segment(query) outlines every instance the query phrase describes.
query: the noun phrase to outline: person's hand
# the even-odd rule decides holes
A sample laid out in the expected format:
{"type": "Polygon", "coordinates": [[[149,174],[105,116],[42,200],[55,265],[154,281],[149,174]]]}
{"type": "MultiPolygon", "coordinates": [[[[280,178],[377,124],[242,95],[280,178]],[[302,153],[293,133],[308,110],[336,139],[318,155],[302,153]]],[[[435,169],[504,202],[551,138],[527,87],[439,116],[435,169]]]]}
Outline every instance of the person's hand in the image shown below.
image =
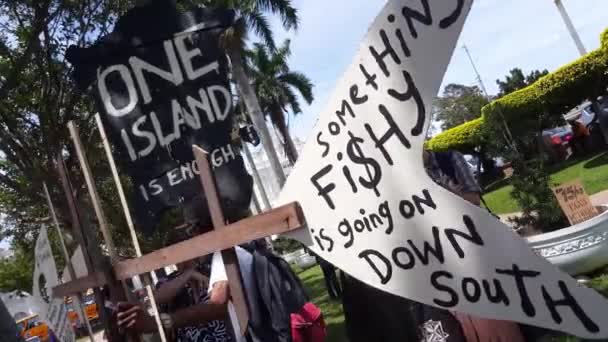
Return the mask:
{"type": "Polygon", "coordinates": [[[155,321],[143,309],[139,303],[127,303],[123,302],[118,304],[117,318],[119,329],[128,329],[138,333],[150,333],[155,331],[156,327],[155,321]]]}
{"type": "Polygon", "coordinates": [[[229,286],[227,281],[219,281],[213,284],[209,302],[213,304],[225,304],[228,302],[230,295],[229,290],[229,286]]]}

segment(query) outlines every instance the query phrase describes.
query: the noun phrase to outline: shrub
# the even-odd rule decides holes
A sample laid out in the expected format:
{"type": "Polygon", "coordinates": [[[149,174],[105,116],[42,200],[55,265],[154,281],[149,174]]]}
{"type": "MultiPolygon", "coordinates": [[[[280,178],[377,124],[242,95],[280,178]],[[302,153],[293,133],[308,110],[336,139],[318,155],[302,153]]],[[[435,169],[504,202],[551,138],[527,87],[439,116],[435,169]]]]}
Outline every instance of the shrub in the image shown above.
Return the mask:
{"type": "Polygon", "coordinates": [[[568,226],[568,222],[559,205],[551,189],[550,174],[544,170],[543,160],[537,159],[526,161],[518,161],[513,163],[514,169],[514,173],[510,180],[513,189],[510,195],[519,205],[522,209],[521,215],[514,218],[508,219],[518,227],[526,227],[533,226],[534,228],[543,232],[548,232],[568,226]]]}
{"type": "Polygon", "coordinates": [[[605,92],[608,85],[608,29],[601,34],[602,43],[601,47],[545,76],[526,88],[521,89],[496,100],[482,108],[482,115],[488,124],[495,125],[496,121],[504,119],[510,124],[522,121],[526,122],[530,120],[538,121],[538,116],[546,115],[552,117],[544,120],[548,123],[560,119],[562,114],[590,98],[595,98],[605,92]]]}
{"type": "Polygon", "coordinates": [[[464,152],[470,152],[476,147],[489,142],[496,142],[502,140],[502,131],[506,122],[513,135],[518,136],[540,131],[555,124],[561,120],[561,115],[589,98],[594,98],[604,93],[608,85],[608,29],[601,34],[602,44],[600,48],[576,60],[541,78],[536,82],[527,87],[514,92],[492,102],[482,108],[482,117],[445,131],[431,139],[425,144],[428,149],[434,151],[457,150],[464,152]],[[485,136],[494,136],[498,134],[501,139],[485,140],[485,136]]]}
{"type": "Polygon", "coordinates": [[[483,143],[483,118],[480,117],[445,131],[439,134],[426,142],[426,148],[432,151],[458,150],[464,153],[468,153],[474,150],[475,148],[483,143]]]}

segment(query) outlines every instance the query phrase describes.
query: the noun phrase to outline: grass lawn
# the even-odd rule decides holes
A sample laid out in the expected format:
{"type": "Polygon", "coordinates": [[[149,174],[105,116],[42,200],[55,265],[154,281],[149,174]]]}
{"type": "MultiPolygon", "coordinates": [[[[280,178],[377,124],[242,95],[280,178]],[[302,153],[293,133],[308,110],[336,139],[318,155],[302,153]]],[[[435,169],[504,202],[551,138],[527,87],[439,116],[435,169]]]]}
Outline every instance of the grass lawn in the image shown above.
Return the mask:
{"type": "Polygon", "coordinates": [[[313,303],[321,309],[327,326],[327,330],[328,334],[326,342],[347,342],[344,323],[344,317],[342,309],[342,305],[340,301],[331,300],[326,290],[323,274],[319,266],[315,266],[304,271],[298,272],[298,277],[301,279],[309,294],[313,303]]]}
{"type": "MultiPolygon", "coordinates": [[[[603,152],[595,155],[572,159],[551,167],[551,180],[557,185],[580,178],[586,190],[589,195],[608,189],[608,152],[603,152]]],[[[493,212],[497,214],[503,214],[516,212],[520,210],[516,202],[509,196],[513,186],[508,185],[508,180],[502,180],[490,185],[486,189],[486,193],[483,197],[493,212]]]]}
{"type": "MultiPolygon", "coordinates": [[[[321,308],[327,325],[328,333],[326,342],[348,342],[345,333],[344,317],[341,302],[330,300],[326,290],[322,272],[319,265],[303,271],[299,270],[295,270],[311,297],[312,302],[321,308]]],[[[589,286],[608,297],[608,269],[600,272],[590,281],[589,286]]],[[[568,336],[557,336],[549,337],[542,339],[542,342],[580,342],[581,340],[577,338],[568,336]]]]}

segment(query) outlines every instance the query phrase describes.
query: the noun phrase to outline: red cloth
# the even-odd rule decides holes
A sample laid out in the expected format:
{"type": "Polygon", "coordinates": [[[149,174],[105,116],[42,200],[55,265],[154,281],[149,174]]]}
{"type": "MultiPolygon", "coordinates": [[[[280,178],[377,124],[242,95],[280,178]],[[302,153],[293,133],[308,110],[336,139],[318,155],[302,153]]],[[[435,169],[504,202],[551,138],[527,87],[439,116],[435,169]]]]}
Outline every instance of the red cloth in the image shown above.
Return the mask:
{"type": "Polygon", "coordinates": [[[326,325],[323,318],[321,310],[311,302],[307,303],[296,313],[291,314],[291,326],[293,342],[324,342],[326,334],[326,325]]]}

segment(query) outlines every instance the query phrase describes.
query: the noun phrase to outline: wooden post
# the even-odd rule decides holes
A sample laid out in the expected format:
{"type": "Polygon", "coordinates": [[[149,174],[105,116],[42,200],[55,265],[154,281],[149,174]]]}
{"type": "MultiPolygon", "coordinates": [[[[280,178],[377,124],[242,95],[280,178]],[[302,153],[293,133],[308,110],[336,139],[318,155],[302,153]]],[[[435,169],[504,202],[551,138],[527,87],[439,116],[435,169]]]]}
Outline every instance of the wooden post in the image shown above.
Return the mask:
{"type": "Polygon", "coordinates": [[[112,236],[110,232],[97,189],[95,185],[88,161],[86,157],[86,153],[80,139],[78,128],[74,125],[73,121],[68,122],[68,127],[84,177],[89,194],[99,225],[105,243],[111,260],[113,265],[117,261],[118,257],[112,236]]]}
{"type": "MultiPolygon", "coordinates": [[[[68,127],[84,177],[89,195],[94,208],[95,214],[99,224],[100,229],[110,257],[111,264],[113,265],[118,261],[118,255],[109,228],[105,214],[103,210],[101,200],[97,190],[84,148],[80,139],[79,131],[72,121],[68,122],[68,127]]],[[[125,281],[120,281],[126,299],[131,301],[132,295],[125,281]]]]}
{"type": "MultiPolygon", "coordinates": [[[[114,158],[99,113],[95,115],[96,122],[108,161],[109,162],[115,185],[117,190],[125,218],[136,255],[138,258],[142,256],[140,245],[135,231],[133,222],[124,192],[116,166],[114,158]]],[[[156,302],[152,288],[152,285],[147,277],[144,277],[145,287],[152,309],[155,320],[161,340],[161,342],[166,342],[166,337],[157,307],[156,302]]],[[[151,270],[150,275],[154,284],[158,281],[155,273],[151,270]]],[[[137,279],[139,279],[139,275],[136,275],[137,279]]]]}
{"type": "MultiPolygon", "coordinates": [[[[245,294],[243,289],[241,276],[236,252],[234,248],[230,248],[222,251],[222,257],[225,265],[230,291],[234,306],[240,330],[234,329],[236,335],[242,335],[246,332],[249,316],[245,294]]],[[[200,171],[200,177],[203,188],[209,209],[212,222],[215,230],[222,230],[226,225],[216,188],[215,181],[207,158],[208,153],[198,146],[194,145],[193,152],[200,171]]]]}
{"type": "MultiPolygon", "coordinates": [[[[93,266],[93,260],[90,254],[98,246],[93,244],[86,240],[84,236],[79,213],[74,198],[73,191],[61,153],[59,151],[56,163],[61,181],[71,217],[72,231],[78,243],[82,246],[82,250],[87,268],[89,273],[93,273],[97,270],[93,266]]],[[[99,315],[108,336],[112,336],[112,329],[111,331],[108,318],[103,310],[105,301],[99,289],[95,286],[94,290],[97,306],[99,308],[99,315]]],[[[101,260],[97,260],[96,264],[101,265],[101,260]]]]}
{"type": "MultiPolygon", "coordinates": [[[[72,264],[70,256],[65,243],[58,219],[57,219],[55,210],[46,183],[43,183],[43,188],[49,209],[50,213],[58,234],[63,254],[66,260],[66,263],[70,277],[70,281],[77,279],[75,271],[72,264]]],[[[92,328],[89,321],[87,316],[82,306],[82,295],[79,291],[76,295],[78,300],[77,307],[84,322],[86,326],[89,337],[91,342],[95,342],[94,340],[92,328]]]]}
{"type": "MultiPolygon", "coordinates": [[[[130,212],[122,184],[118,173],[113,155],[107,137],[104,127],[98,112],[95,116],[96,122],[104,148],[111,170],[125,217],[131,238],[135,251],[137,257],[141,257],[142,255],[140,245],[134,228],[134,224],[130,212]]],[[[155,282],[158,282],[155,275],[152,271],[151,275],[155,282]]]]}

